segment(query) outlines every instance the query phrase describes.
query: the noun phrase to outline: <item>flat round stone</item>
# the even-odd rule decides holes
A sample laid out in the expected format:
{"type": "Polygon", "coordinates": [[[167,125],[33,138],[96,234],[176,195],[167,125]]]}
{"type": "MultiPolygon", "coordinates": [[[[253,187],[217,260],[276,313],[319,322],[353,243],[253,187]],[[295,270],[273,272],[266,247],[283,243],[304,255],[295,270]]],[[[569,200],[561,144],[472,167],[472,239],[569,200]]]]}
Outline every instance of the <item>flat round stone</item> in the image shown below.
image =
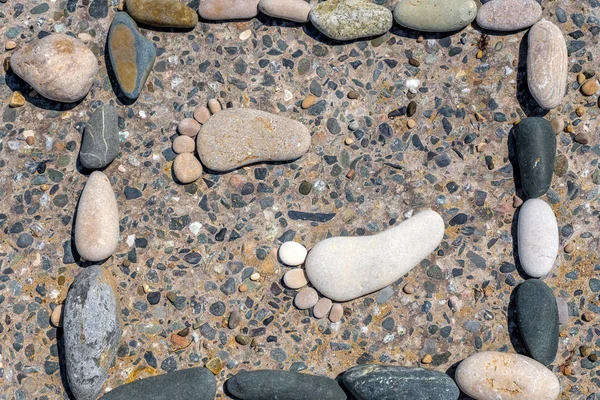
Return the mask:
{"type": "Polygon", "coordinates": [[[329,316],[330,321],[334,323],[339,321],[342,318],[343,314],[343,308],[341,304],[337,303],[335,305],[334,303],[330,311],[329,316]]]}
{"type": "Polygon", "coordinates": [[[330,299],[324,298],[320,298],[316,304],[313,309],[313,314],[315,318],[320,319],[328,315],[332,307],[332,302],[330,299]]]}
{"type": "Polygon", "coordinates": [[[305,247],[301,244],[293,241],[289,241],[282,244],[279,249],[278,254],[281,261],[285,264],[289,266],[297,266],[303,264],[305,260],[307,255],[307,251],[305,247]]]}
{"type": "Polygon", "coordinates": [[[310,287],[305,287],[297,293],[296,298],[295,296],[294,302],[295,306],[300,309],[307,309],[312,307],[316,305],[319,299],[318,292],[317,294],[316,290],[310,287]]]}
{"type": "Polygon", "coordinates": [[[211,115],[210,110],[205,106],[199,106],[195,111],[193,115],[194,119],[198,122],[202,124],[204,124],[207,122],[211,115]]]}
{"type": "Polygon", "coordinates": [[[180,183],[185,184],[193,182],[200,178],[202,174],[202,166],[194,154],[190,153],[182,153],[178,154],[173,163],[173,172],[176,178],[180,183]]]}
{"type": "Polygon", "coordinates": [[[178,154],[185,153],[194,153],[195,149],[195,140],[188,136],[182,135],[174,139],[172,148],[174,152],[178,154]]]}
{"type": "Polygon", "coordinates": [[[183,118],[178,125],[177,131],[178,129],[179,134],[191,137],[196,137],[200,130],[201,126],[199,122],[192,118],[183,118]]]}
{"type": "Polygon", "coordinates": [[[216,99],[210,99],[208,102],[208,107],[211,113],[214,114],[218,113],[218,112],[222,111],[222,107],[220,102],[216,99]]]}
{"type": "Polygon", "coordinates": [[[481,27],[485,29],[497,31],[514,31],[524,29],[531,26],[541,19],[542,15],[542,9],[540,4],[535,0],[492,0],[482,5],[479,9],[477,15],[477,24],[481,27]]]}
{"type": "Polygon", "coordinates": [[[286,286],[291,289],[298,289],[307,286],[308,282],[304,269],[300,268],[296,268],[287,272],[283,277],[283,281],[286,286]]]}

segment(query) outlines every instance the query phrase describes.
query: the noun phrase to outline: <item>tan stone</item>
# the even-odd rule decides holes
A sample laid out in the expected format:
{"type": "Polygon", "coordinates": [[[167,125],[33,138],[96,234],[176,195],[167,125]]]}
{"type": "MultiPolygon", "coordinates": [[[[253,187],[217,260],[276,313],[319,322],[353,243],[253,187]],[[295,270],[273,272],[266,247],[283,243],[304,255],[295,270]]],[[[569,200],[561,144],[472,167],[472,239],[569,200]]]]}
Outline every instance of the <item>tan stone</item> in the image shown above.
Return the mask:
{"type": "Polygon", "coordinates": [[[198,133],[200,131],[201,127],[200,123],[194,119],[190,118],[183,118],[178,125],[177,129],[179,134],[191,137],[195,137],[198,133]]]}
{"type": "Polygon", "coordinates": [[[176,178],[180,183],[187,184],[195,181],[201,177],[202,173],[202,166],[194,154],[190,153],[183,153],[178,155],[177,156],[173,164],[173,172],[176,178]]]}
{"type": "Polygon", "coordinates": [[[258,13],[258,6],[259,0],[201,0],[199,6],[199,13],[202,18],[208,20],[221,20],[244,19],[250,19],[255,17],[258,13]]]}
{"type": "Polygon", "coordinates": [[[202,124],[206,123],[210,117],[211,115],[210,111],[209,110],[206,106],[201,106],[196,109],[193,115],[194,119],[198,122],[202,124]]]}
{"type": "Polygon", "coordinates": [[[50,321],[51,323],[54,327],[58,328],[62,327],[62,315],[63,305],[59,303],[54,309],[51,314],[50,321]]]}
{"type": "Polygon", "coordinates": [[[484,29],[499,31],[514,31],[523,29],[531,26],[541,19],[542,15],[542,8],[536,0],[493,0],[484,4],[479,8],[477,16],[477,24],[484,29]]]}
{"type": "Polygon", "coordinates": [[[331,300],[327,298],[321,298],[314,307],[313,310],[313,314],[315,318],[320,319],[328,315],[333,305],[331,300]]]}
{"type": "Polygon", "coordinates": [[[316,290],[310,287],[305,287],[297,293],[296,298],[295,296],[294,302],[295,306],[300,309],[307,309],[312,307],[316,305],[319,299],[318,292],[317,294],[316,290]]]}
{"type": "Polygon", "coordinates": [[[14,108],[16,108],[21,107],[25,105],[26,101],[25,97],[18,91],[14,91],[11,96],[11,98],[9,102],[9,107],[14,108]]]}
{"type": "Polygon", "coordinates": [[[334,323],[339,321],[342,317],[343,315],[343,307],[339,304],[335,304],[334,303],[330,311],[329,316],[330,321],[334,323]]]}
{"type": "Polygon", "coordinates": [[[297,268],[289,271],[285,274],[283,278],[283,282],[288,288],[293,289],[298,289],[303,287],[307,285],[308,281],[305,272],[302,268],[297,268]]]}
{"type": "Polygon", "coordinates": [[[595,94],[598,91],[599,87],[598,81],[594,78],[585,82],[581,87],[581,91],[584,96],[591,96],[595,94]]]}
{"type": "Polygon", "coordinates": [[[198,22],[198,15],[194,10],[177,0],[126,0],[126,6],[128,14],[137,22],[152,26],[174,28],[194,28],[198,22]]]}
{"type": "Polygon", "coordinates": [[[178,154],[185,153],[193,153],[195,150],[195,140],[188,136],[182,135],[174,139],[172,148],[174,152],[178,154]]]}
{"type": "Polygon", "coordinates": [[[309,14],[311,10],[310,4],[303,0],[260,0],[258,6],[261,12],[274,18],[278,18],[298,22],[307,22],[309,18],[309,14]]]}
{"type": "Polygon", "coordinates": [[[216,99],[210,99],[208,102],[208,107],[211,113],[214,114],[218,113],[218,112],[222,111],[222,107],[220,102],[216,99]]]}

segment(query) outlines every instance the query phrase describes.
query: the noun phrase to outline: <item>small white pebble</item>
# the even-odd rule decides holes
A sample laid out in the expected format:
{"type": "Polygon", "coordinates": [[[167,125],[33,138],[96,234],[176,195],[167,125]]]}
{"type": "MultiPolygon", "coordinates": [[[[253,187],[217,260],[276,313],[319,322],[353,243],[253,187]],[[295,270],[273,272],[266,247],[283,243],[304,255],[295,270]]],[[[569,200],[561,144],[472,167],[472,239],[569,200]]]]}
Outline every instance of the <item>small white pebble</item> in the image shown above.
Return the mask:
{"type": "Polygon", "coordinates": [[[252,35],[252,31],[248,29],[248,30],[243,31],[239,36],[239,39],[243,41],[249,39],[251,36],[252,35]]]}
{"type": "Polygon", "coordinates": [[[253,281],[257,281],[259,280],[261,276],[260,277],[260,273],[256,272],[255,272],[251,274],[250,279],[253,281]]]}
{"type": "Polygon", "coordinates": [[[189,225],[189,227],[190,231],[195,235],[197,235],[202,227],[202,224],[199,222],[194,222],[189,225]]]}
{"type": "Polygon", "coordinates": [[[301,244],[293,241],[289,241],[282,244],[280,248],[278,254],[281,261],[285,264],[289,266],[297,266],[302,264],[305,260],[307,255],[307,251],[305,247],[301,244]]]}
{"type": "Polygon", "coordinates": [[[293,99],[293,95],[288,89],[284,90],[284,101],[289,101],[293,99]]]}

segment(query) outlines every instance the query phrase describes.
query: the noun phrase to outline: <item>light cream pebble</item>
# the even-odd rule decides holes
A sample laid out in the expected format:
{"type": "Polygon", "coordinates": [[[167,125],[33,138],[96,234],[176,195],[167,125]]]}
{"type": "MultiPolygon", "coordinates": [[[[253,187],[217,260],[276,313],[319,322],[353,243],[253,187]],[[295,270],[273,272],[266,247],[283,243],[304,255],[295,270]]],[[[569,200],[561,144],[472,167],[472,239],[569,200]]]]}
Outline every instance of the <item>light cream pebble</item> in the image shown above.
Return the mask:
{"type": "Polygon", "coordinates": [[[250,280],[254,281],[258,281],[261,277],[260,273],[256,272],[255,272],[251,274],[250,279],[250,280]]]}
{"type": "Polygon", "coordinates": [[[248,39],[252,36],[252,31],[248,29],[248,30],[243,31],[239,36],[239,39],[243,41],[247,40],[248,39]]]}
{"type": "Polygon", "coordinates": [[[316,305],[319,299],[318,292],[317,294],[316,290],[310,287],[306,287],[299,291],[294,299],[294,303],[297,308],[302,309],[308,309],[316,305]]]}
{"type": "Polygon", "coordinates": [[[305,260],[307,255],[307,251],[305,247],[301,244],[293,241],[287,241],[280,246],[278,254],[280,259],[285,265],[292,266],[297,266],[302,264],[305,260]]]}
{"type": "Polygon", "coordinates": [[[286,286],[291,289],[298,289],[303,287],[307,285],[308,281],[305,272],[302,268],[297,268],[286,272],[283,278],[283,281],[286,286]]]}
{"type": "Polygon", "coordinates": [[[341,304],[337,303],[332,305],[332,307],[329,314],[329,320],[334,323],[338,322],[342,317],[343,315],[343,308],[341,304]]]}
{"type": "Polygon", "coordinates": [[[198,133],[200,131],[201,127],[200,123],[194,119],[190,118],[183,118],[178,125],[178,130],[179,134],[191,137],[195,137],[198,133]]]}
{"type": "Polygon", "coordinates": [[[274,18],[283,19],[291,21],[303,23],[308,21],[311,8],[310,4],[303,0],[260,0],[258,7],[261,12],[274,18]]]}
{"type": "Polygon", "coordinates": [[[315,318],[320,319],[328,315],[328,314],[332,308],[332,302],[330,299],[326,298],[321,298],[314,307],[313,310],[313,314],[315,318]]]}
{"type": "Polygon", "coordinates": [[[211,115],[209,109],[205,106],[199,106],[195,111],[193,115],[194,119],[201,124],[205,124],[209,119],[211,115]]]}
{"type": "Polygon", "coordinates": [[[190,153],[183,153],[178,155],[177,156],[173,164],[173,172],[177,180],[181,183],[185,184],[193,182],[200,178],[202,174],[202,165],[194,155],[190,153]]]}
{"type": "Polygon", "coordinates": [[[245,19],[250,19],[255,17],[258,13],[258,6],[259,0],[201,0],[199,6],[199,13],[202,18],[208,20],[222,20],[245,19]]]}
{"type": "Polygon", "coordinates": [[[193,153],[195,150],[195,140],[191,137],[182,135],[174,139],[172,148],[174,152],[178,154],[185,153],[193,153]]]}
{"type": "Polygon", "coordinates": [[[210,99],[208,102],[208,107],[212,114],[215,114],[223,110],[220,102],[216,99],[210,99]]]}
{"type": "Polygon", "coordinates": [[[50,321],[51,323],[54,327],[58,328],[62,327],[62,315],[63,305],[59,303],[54,309],[51,314],[50,321]]]}

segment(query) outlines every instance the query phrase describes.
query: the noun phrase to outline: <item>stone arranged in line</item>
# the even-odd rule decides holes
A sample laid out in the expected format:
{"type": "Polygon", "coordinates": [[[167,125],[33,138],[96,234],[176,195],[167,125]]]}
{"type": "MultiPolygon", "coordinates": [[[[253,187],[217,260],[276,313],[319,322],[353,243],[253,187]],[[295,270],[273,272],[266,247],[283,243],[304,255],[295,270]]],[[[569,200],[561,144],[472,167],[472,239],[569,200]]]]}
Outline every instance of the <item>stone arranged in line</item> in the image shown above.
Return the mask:
{"type": "Polygon", "coordinates": [[[535,0],[493,0],[484,4],[479,8],[476,21],[479,26],[485,29],[497,31],[515,31],[527,28],[533,25],[542,18],[542,9],[540,4],[535,0]]]}
{"type": "Polygon", "coordinates": [[[542,364],[528,357],[517,354],[494,352],[483,352],[471,356],[460,363],[456,371],[455,379],[459,387],[465,394],[478,400],[556,400],[560,393],[560,384],[555,375],[542,364]]]}
{"type": "Polygon", "coordinates": [[[516,148],[520,173],[522,189],[529,198],[536,198],[544,195],[550,186],[556,159],[556,136],[551,124],[546,119],[539,117],[530,117],[522,120],[515,129],[516,148]]]}
{"type": "Polygon", "coordinates": [[[566,90],[568,67],[568,54],[565,40],[562,33],[558,27],[548,20],[543,19],[534,25],[529,32],[527,62],[527,79],[530,92],[541,107],[545,109],[552,109],[561,105],[566,90]]]}
{"type": "Polygon", "coordinates": [[[65,34],[56,33],[35,41],[20,48],[10,57],[10,65],[14,73],[29,84],[41,95],[51,100],[67,103],[79,101],[89,93],[98,73],[98,63],[96,57],[88,47],[80,40],[65,34]]]}
{"type": "Polygon", "coordinates": [[[301,244],[297,242],[292,241],[288,241],[283,243],[280,247],[278,251],[278,255],[281,261],[285,264],[289,266],[297,266],[303,264],[305,260],[307,255],[307,251],[305,247],[301,244]]]}
{"type": "Polygon", "coordinates": [[[318,376],[285,371],[271,370],[258,370],[249,372],[241,372],[229,379],[226,383],[226,388],[232,395],[241,400],[254,400],[275,399],[298,400],[312,399],[327,400],[346,400],[345,393],[336,381],[329,378],[318,376]]]}
{"type": "Polygon", "coordinates": [[[557,303],[551,288],[549,288],[543,281],[532,279],[522,283],[517,287],[516,304],[517,319],[520,333],[524,344],[531,357],[537,361],[545,365],[549,365],[555,360],[558,348],[559,334],[559,317],[557,303]]]}
{"type": "Polygon", "coordinates": [[[91,169],[100,169],[106,167],[115,159],[119,152],[118,116],[114,107],[110,105],[104,105],[95,110],[89,120],[84,129],[83,137],[79,155],[79,161],[84,168],[91,169]]]}
{"type": "Polygon", "coordinates": [[[318,294],[316,290],[310,287],[305,287],[298,292],[294,299],[294,303],[296,307],[302,310],[311,308],[315,306],[319,300],[318,294]]]}
{"type": "Polygon", "coordinates": [[[202,176],[203,169],[201,164],[193,153],[185,152],[177,155],[173,163],[173,173],[176,179],[181,183],[186,184],[194,182],[202,176]]]}
{"type": "Polygon", "coordinates": [[[259,0],[201,0],[199,6],[199,13],[200,17],[206,20],[229,20],[250,19],[255,17],[258,13],[258,8],[259,0]]]}
{"type": "Polygon", "coordinates": [[[318,243],[309,253],[305,265],[306,273],[311,284],[322,294],[329,299],[340,302],[351,300],[381,289],[395,282],[436,249],[444,235],[444,222],[439,214],[431,210],[425,210],[396,226],[376,235],[360,237],[335,237],[326,239],[318,243]]]}
{"type": "Polygon", "coordinates": [[[308,151],[311,141],[309,130],[302,123],[262,111],[242,108],[234,108],[224,110],[215,114],[204,124],[200,133],[197,137],[197,150],[201,161],[209,169],[220,172],[226,172],[250,164],[268,161],[289,161],[299,158],[308,151]]]}
{"type": "Polygon", "coordinates": [[[261,12],[274,18],[278,18],[295,22],[303,23],[308,21],[311,8],[310,4],[303,0],[260,0],[258,7],[261,12]]]}
{"type": "Polygon", "coordinates": [[[171,28],[194,28],[198,22],[198,15],[194,10],[178,0],[126,0],[126,10],[136,22],[154,27],[171,28]]]}
{"type": "Polygon", "coordinates": [[[106,175],[99,171],[94,171],[90,176],[82,192],[77,209],[75,224],[75,245],[78,253],[85,260],[95,262],[105,260],[113,254],[117,247],[119,239],[119,218],[117,202],[110,183],[106,175]]]}
{"type": "Polygon", "coordinates": [[[547,276],[553,268],[558,252],[559,241],[558,230],[558,225],[552,208],[544,201],[540,199],[530,199],[525,202],[519,211],[517,231],[518,247],[518,252],[519,260],[525,272],[530,276],[535,278],[539,278],[547,276]]]}
{"type": "Polygon", "coordinates": [[[386,7],[374,4],[366,0],[330,0],[317,4],[311,11],[309,16],[312,23],[320,32],[330,38],[343,41],[382,35],[391,29],[393,22],[393,18],[392,14],[386,7]]]}
{"type": "Polygon", "coordinates": [[[114,282],[105,268],[96,265],[85,268],[76,277],[69,290],[64,308],[64,317],[63,321],[66,369],[69,386],[77,400],[96,400],[108,375],[108,371],[116,357],[121,335],[120,315],[118,299],[114,290],[114,282]]]}
{"type": "Polygon", "coordinates": [[[194,153],[196,147],[194,139],[188,136],[182,135],[175,138],[173,142],[172,149],[176,154],[187,153],[194,153]]]}
{"type": "Polygon", "coordinates": [[[104,400],[162,400],[166,399],[175,400],[214,400],[216,393],[216,380],[214,374],[204,367],[179,370],[161,375],[151,377],[144,379],[137,380],[131,383],[117,387],[106,394],[100,399],[104,400]]]}
{"type": "Polygon", "coordinates": [[[404,27],[418,31],[429,32],[449,32],[461,30],[472,22],[477,17],[477,4],[472,0],[421,0],[417,1],[409,0],[400,0],[395,6],[393,14],[396,22],[404,27]]]}
{"type": "Polygon", "coordinates": [[[318,319],[320,319],[328,315],[330,312],[332,308],[333,304],[331,300],[327,298],[322,298],[317,301],[313,308],[313,316],[318,319]]]}
{"type": "Polygon", "coordinates": [[[117,13],[114,18],[109,29],[107,46],[112,69],[120,89],[123,95],[130,100],[134,100],[138,98],[154,65],[156,54],[156,50],[153,43],[142,35],[139,31],[136,23],[127,13],[117,13]]]}
{"type": "Polygon", "coordinates": [[[308,284],[308,282],[304,269],[300,268],[296,268],[287,272],[283,277],[283,281],[286,286],[291,289],[300,289],[308,284]]]}
{"type": "Polygon", "coordinates": [[[460,394],[459,389],[451,378],[443,373],[424,369],[395,366],[369,365],[359,365],[348,370],[342,376],[343,384],[357,400],[397,400],[401,399],[420,400],[457,400],[460,394]]]}

